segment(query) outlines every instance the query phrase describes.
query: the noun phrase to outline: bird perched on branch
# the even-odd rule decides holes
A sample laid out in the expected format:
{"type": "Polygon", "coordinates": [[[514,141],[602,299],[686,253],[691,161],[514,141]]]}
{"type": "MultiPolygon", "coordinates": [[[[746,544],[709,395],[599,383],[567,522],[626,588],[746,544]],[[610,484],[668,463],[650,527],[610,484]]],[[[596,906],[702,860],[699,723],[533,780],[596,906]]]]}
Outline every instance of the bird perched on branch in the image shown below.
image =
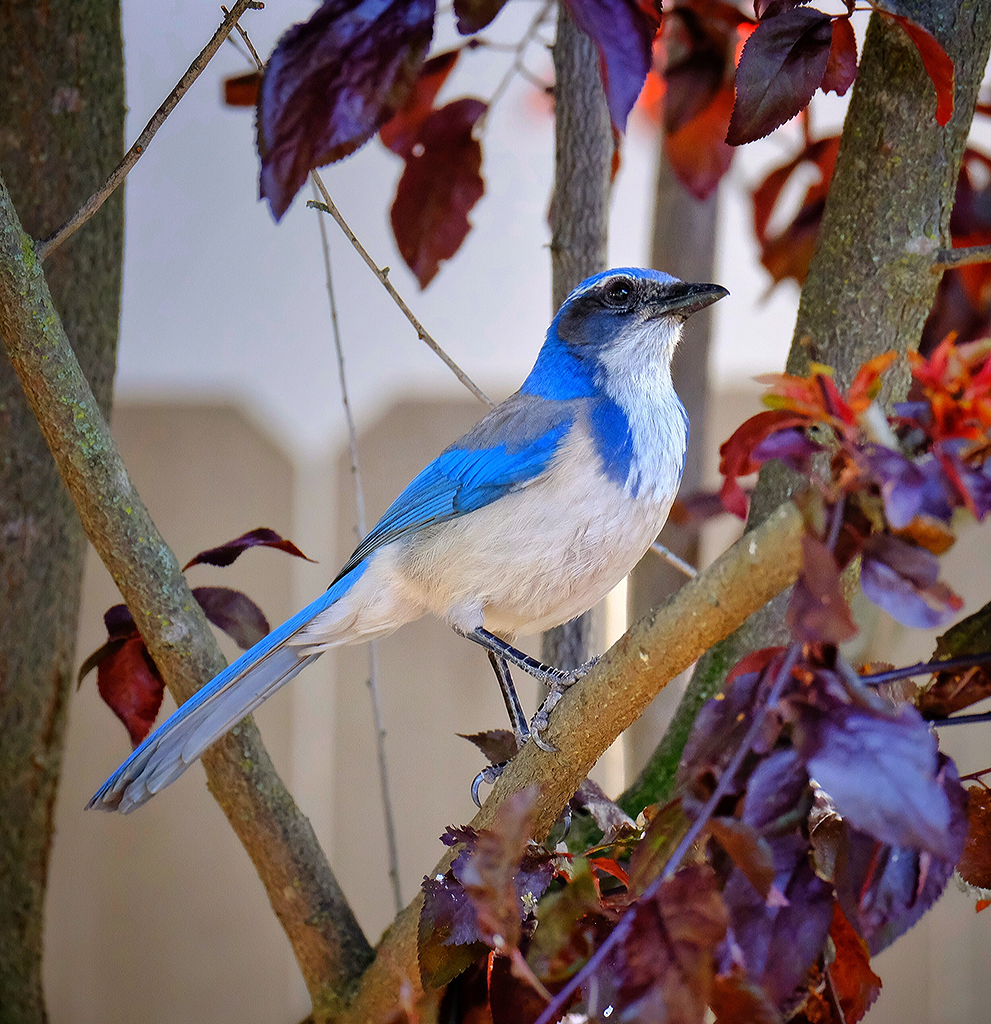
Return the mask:
{"type": "Polygon", "coordinates": [[[686,283],[653,270],[623,268],[594,275],[566,298],[550,327],[532,370],[520,388],[441,454],[407,486],[352,555],[327,591],[260,641],[195,694],[141,744],[96,793],[87,806],[129,812],[170,783],[221,736],[327,649],[380,637],[429,612],[447,621],[456,632],[488,649],[520,745],[530,733],[512,685],[509,663],[560,689],[579,678],[584,669],[567,672],[541,663],[511,646],[515,635],[551,629],[591,608],[634,567],[662,528],[680,483],[688,440],[688,417],[673,388],[669,366],[686,318],[728,294],[719,285],[686,283]]]}

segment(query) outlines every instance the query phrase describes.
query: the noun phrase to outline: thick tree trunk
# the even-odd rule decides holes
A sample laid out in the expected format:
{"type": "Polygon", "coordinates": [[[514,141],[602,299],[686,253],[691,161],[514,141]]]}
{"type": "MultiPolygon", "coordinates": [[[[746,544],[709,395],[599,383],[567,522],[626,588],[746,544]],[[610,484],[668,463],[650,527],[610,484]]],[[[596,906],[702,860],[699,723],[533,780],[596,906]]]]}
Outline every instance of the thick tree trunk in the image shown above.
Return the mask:
{"type": "MultiPolygon", "coordinates": [[[[846,388],[862,362],[884,351],[916,348],[940,278],[931,269],[937,248],[949,244],[949,222],[960,164],[991,43],[991,5],[964,0],[952,3],[906,0],[904,11],[934,32],[955,64],[955,111],[946,127],[936,125],[934,89],[913,43],[897,23],[876,14],[871,19],[815,254],[804,287],[786,370],[804,374],[813,360],[833,366],[839,387],[846,388]]],[[[667,735],[624,801],[627,808],[669,796],[683,746],[702,703],[721,688],[727,672],[745,652],[784,640],[786,594],[752,616],[744,626],[701,659],[667,735]]],[[[753,528],[793,492],[797,479],[773,463],[762,471],[747,528],[753,528]]],[[[893,375],[889,398],[907,385],[909,371],[904,361],[893,375]]]]}
{"type": "MultiPolygon", "coordinates": [[[[718,197],[716,192],[703,202],[696,199],[679,183],[659,142],[659,152],[650,265],[687,281],[711,281],[714,267],[718,197]]],[[[709,385],[708,366],[711,335],[711,312],[706,310],[688,319],[672,367],[673,383],[690,419],[690,437],[680,492],[684,496],[702,487],[709,385]]],[[[629,623],[635,622],[659,605],[685,583],[686,575],[649,552],[630,576],[627,602],[629,623]]],[[[671,696],[665,691],[624,734],[627,772],[639,772],[654,750],[670,715],[671,696]]],[[[659,539],[669,550],[696,567],[699,553],[699,529],[696,525],[667,522],[659,539]]]]}
{"type": "MultiPolygon", "coordinates": [[[[73,680],[74,652],[85,540],[79,520],[9,362],[0,357],[0,639],[0,1021],[24,1024],[46,1020],[41,977],[43,911],[54,805],[60,769],[67,700],[73,680]]],[[[0,167],[30,235],[47,235],[83,202],[118,161],[124,149],[124,79],[119,0],[77,0],[51,4],[37,0],[8,0],[0,5],[0,167]]],[[[88,226],[49,258],[45,271],[68,335],[104,411],[110,408],[118,332],[123,238],[123,196],[118,193],[88,226]]]]}
{"type": "MultiPolygon", "coordinates": [[[[555,77],[555,178],[551,209],[552,304],[555,312],[571,290],[587,277],[606,269],[610,183],[613,142],[610,118],[600,77],[598,56],[592,40],[575,25],[563,2],[558,9],[557,35],[553,51],[555,77]]],[[[595,609],[544,634],[541,660],[562,668],[575,668],[589,660],[604,618],[601,609],[595,609]]]]}

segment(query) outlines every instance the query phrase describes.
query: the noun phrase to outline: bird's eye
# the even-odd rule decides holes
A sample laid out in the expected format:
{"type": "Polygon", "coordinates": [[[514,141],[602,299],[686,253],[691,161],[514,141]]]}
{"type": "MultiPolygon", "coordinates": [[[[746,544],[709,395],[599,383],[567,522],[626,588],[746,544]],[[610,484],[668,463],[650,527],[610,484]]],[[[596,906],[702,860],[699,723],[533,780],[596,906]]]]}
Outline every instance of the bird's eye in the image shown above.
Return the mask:
{"type": "Polygon", "coordinates": [[[618,278],[609,283],[603,293],[604,301],[608,306],[619,309],[628,308],[631,302],[633,294],[632,282],[625,278],[618,278]]]}

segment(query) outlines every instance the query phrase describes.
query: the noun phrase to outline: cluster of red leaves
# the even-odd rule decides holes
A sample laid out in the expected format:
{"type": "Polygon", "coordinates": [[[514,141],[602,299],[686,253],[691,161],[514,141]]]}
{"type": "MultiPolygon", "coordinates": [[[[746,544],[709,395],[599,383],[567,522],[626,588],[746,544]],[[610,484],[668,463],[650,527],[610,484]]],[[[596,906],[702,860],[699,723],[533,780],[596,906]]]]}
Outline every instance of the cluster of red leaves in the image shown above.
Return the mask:
{"type": "MultiPolygon", "coordinates": [[[[85,659],[78,673],[78,685],[93,668],[97,668],[97,682],[101,697],[127,729],[132,744],[135,748],[149,733],[159,712],[164,694],[164,681],[152,658],[129,610],[124,604],[117,604],[105,613],[104,619],[108,634],[108,641],[85,659]]],[[[209,621],[229,635],[245,651],[262,639],[270,630],[269,623],[259,607],[242,592],[229,587],[196,587],[191,591],[209,621]]],[[[257,528],[221,545],[198,553],[183,567],[184,571],[197,564],[229,566],[245,551],[254,547],[268,547],[308,560],[295,544],[267,528],[257,528]]]]}
{"type": "MultiPolygon", "coordinates": [[[[816,90],[844,95],[855,80],[858,65],[856,39],[850,21],[855,4],[848,0],[846,13],[829,15],[799,0],[755,0],[753,19],[728,0],[677,0],[665,7],[652,73],[641,101],[647,112],[662,118],[666,149],[673,169],[688,191],[702,200],[712,193],[731,162],[733,147],[761,138],[805,110],[816,90]]],[[[941,46],[926,29],[904,17],[895,3],[879,0],[871,6],[902,26],[918,49],[936,90],[938,123],[945,124],[953,110],[953,65],[941,46]]],[[[825,154],[806,152],[795,163],[824,161],[825,154]]],[[[823,197],[828,186],[831,164],[824,176],[823,197]]]]}

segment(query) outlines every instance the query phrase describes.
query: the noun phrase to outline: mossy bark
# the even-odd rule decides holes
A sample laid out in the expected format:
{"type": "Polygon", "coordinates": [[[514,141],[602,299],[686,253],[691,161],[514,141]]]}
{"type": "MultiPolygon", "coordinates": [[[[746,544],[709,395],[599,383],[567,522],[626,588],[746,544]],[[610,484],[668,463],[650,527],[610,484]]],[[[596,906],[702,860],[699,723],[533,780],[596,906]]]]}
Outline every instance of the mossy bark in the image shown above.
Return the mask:
{"type": "MultiPolygon", "coordinates": [[[[914,45],[899,24],[875,13],[869,26],[815,254],[804,287],[786,370],[796,374],[806,373],[812,360],[831,365],[840,388],[847,386],[863,361],[892,348],[901,353],[917,347],[940,278],[931,268],[938,248],[949,244],[949,222],[960,164],[991,44],[991,5],[979,0],[938,3],[931,0],[905,0],[904,12],[935,33],[955,65],[955,113],[942,129],[935,121],[935,91],[914,45]]],[[[703,702],[721,689],[728,669],[747,651],[786,640],[786,593],[750,618],[744,626],[702,658],[668,732],[622,804],[626,807],[669,797],[685,740],[703,702]]],[[[747,527],[758,525],[800,485],[800,479],[773,463],[761,472],[747,527]]],[[[908,366],[903,359],[889,376],[886,397],[895,398],[907,388],[908,366]]]]}
{"type": "MultiPolygon", "coordinates": [[[[46,1020],[41,975],[43,909],[68,697],[71,687],[85,539],[80,522],[9,362],[0,357],[0,794],[0,1021],[34,1022],[46,1020]]],[[[40,237],[52,231],[95,190],[123,153],[125,104],[119,0],[78,0],[52,4],[36,0],[8,0],[0,6],[0,166],[29,234],[40,237]]],[[[45,270],[69,338],[102,408],[109,412],[115,368],[120,302],[123,235],[123,197],[118,193],[86,228],[50,257],[45,270]]]]}

